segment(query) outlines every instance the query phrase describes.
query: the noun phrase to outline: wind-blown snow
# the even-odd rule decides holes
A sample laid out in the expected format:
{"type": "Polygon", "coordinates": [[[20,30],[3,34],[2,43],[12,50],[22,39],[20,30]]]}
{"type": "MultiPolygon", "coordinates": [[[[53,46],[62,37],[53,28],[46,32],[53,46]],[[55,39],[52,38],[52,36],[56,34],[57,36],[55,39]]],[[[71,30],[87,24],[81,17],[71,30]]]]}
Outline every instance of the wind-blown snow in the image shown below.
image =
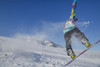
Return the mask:
{"type": "MultiPolygon", "coordinates": [[[[0,67],[64,67],[63,65],[69,62],[72,59],[68,56],[67,56],[65,48],[57,47],[53,46],[49,46],[53,44],[52,42],[48,41],[42,41],[35,39],[37,38],[32,37],[28,37],[14,38],[0,37],[0,67]]],[[[73,62],[68,66],[65,67],[100,67],[100,52],[90,51],[88,51],[85,53],[73,62]]],[[[82,51],[78,50],[75,50],[76,55],[80,53],[82,51]]]]}

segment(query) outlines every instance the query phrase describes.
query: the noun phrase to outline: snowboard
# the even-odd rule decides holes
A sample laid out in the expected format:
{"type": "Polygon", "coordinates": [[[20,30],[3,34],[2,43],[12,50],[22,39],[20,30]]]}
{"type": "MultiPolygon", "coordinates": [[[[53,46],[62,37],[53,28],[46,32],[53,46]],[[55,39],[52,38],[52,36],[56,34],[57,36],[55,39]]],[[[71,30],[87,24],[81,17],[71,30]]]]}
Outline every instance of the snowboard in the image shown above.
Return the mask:
{"type": "Polygon", "coordinates": [[[88,47],[84,50],[78,55],[73,59],[63,66],[67,66],[75,60],[81,55],[86,52],[86,51],[94,46],[100,42],[100,40],[97,41],[89,47],[88,47]]]}

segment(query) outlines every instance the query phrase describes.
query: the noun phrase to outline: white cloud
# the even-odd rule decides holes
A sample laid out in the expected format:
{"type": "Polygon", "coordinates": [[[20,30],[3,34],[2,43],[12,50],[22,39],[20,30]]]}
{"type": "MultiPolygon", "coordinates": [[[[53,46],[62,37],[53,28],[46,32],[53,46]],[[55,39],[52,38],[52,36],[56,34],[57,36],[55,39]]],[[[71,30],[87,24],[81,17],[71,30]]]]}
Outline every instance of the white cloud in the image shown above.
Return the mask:
{"type": "Polygon", "coordinates": [[[59,32],[62,32],[63,34],[63,29],[65,22],[48,22],[44,21],[40,23],[42,25],[34,26],[32,30],[31,28],[31,34],[25,34],[21,33],[23,34],[19,33],[17,33],[13,36],[16,37],[28,37],[31,36],[29,37],[35,36],[33,37],[37,38],[41,40],[50,39],[51,37],[51,39],[56,36],[59,32]],[[32,35],[32,33],[33,33],[33,34],[32,35]]]}
{"type": "Polygon", "coordinates": [[[37,33],[33,36],[37,36],[36,37],[45,39],[50,38],[56,36],[57,33],[61,31],[63,32],[63,29],[65,22],[59,22],[55,23],[51,22],[42,22],[41,27],[40,29],[36,29],[38,30],[34,33],[37,33]]]}
{"type": "Polygon", "coordinates": [[[87,30],[87,29],[91,23],[89,22],[91,21],[84,21],[80,22],[77,22],[76,25],[78,27],[83,31],[87,30]]]}
{"type": "Polygon", "coordinates": [[[82,22],[77,22],[77,25],[80,27],[87,27],[90,23],[90,21],[84,21],[82,22]]]}

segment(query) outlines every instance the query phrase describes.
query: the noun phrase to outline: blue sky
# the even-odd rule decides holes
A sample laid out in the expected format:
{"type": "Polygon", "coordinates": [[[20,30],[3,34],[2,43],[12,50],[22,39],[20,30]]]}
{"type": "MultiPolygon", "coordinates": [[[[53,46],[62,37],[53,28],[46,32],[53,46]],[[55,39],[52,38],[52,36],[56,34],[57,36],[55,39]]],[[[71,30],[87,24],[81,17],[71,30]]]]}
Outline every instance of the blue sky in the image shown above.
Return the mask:
{"type": "MultiPolygon", "coordinates": [[[[63,46],[65,46],[63,30],[64,25],[66,21],[69,17],[71,13],[72,6],[73,0],[4,0],[2,1],[0,0],[0,36],[4,36],[11,37],[18,33],[18,34],[37,35],[39,37],[47,36],[46,40],[47,39],[53,41],[56,43],[61,44],[63,46]]],[[[100,0],[77,0],[76,17],[78,18],[78,22],[76,23],[82,23],[86,22],[87,24],[88,22],[90,23],[81,27],[80,24],[77,24],[77,28],[78,26],[83,33],[84,31],[84,33],[90,41],[92,43],[93,43],[97,40],[100,39],[100,24],[99,20],[100,10],[100,5],[99,7],[100,0]]],[[[100,52],[100,43],[90,50],[99,50],[100,52]]],[[[76,46],[75,47],[73,43],[73,48],[78,49],[84,49],[82,45],[76,46]]]]}

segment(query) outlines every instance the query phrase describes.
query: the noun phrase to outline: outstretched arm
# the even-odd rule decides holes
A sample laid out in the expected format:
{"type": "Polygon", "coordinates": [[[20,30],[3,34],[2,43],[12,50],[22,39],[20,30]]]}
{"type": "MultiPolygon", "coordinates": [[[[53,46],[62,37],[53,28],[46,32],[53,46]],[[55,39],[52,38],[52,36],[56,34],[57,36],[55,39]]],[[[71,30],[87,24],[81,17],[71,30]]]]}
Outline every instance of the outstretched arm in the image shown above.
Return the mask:
{"type": "Polygon", "coordinates": [[[73,4],[72,5],[72,10],[71,15],[69,19],[74,19],[76,15],[76,4],[77,6],[76,0],[74,0],[73,4]]]}

